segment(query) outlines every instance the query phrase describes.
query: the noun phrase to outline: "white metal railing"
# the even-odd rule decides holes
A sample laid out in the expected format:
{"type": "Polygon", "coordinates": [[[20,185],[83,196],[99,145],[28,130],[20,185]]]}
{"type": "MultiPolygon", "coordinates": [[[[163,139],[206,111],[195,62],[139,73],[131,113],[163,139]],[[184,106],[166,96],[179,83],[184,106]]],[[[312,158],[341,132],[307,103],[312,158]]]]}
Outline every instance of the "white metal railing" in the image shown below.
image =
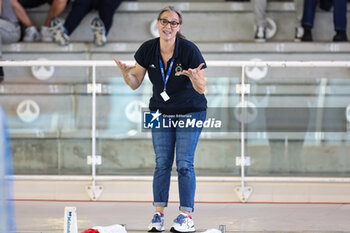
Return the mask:
{"type": "MultiPolygon", "coordinates": [[[[350,177],[262,177],[254,177],[250,176],[243,179],[248,182],[276,182],[291,183],[289,182],[306,183],[350,183],[350,177]]],[[[52,175],[48,176],[38,175],[16,175],[13,180],[30,181],[34,180],[37,181],[87,181],[91,180],[88,176],[78,175],[52,175]]],[[[96,181],[152,181],[154,176],[136,176],[138,175],[130,176],[109,176],[96,176],[96,181]]],[[[200,182],[241,182],[241,177],[229,176],[221,176],[217,177],[213,176],[199,176],[195,179],[200,182]]],[[[171,179],[173,182],[178,180],[177,176],[172,176],[171,179]]]]}
{"type": "MultiPolygon", "coordinates": [[[[206,62],[207,66],[214,67],[231,67],[254,66],[283,67],[350,67],[350,61],[231,61],[215,60],[211,60],[206,62]]],[[[77,67],[75,66],[90,67],[94,66],[97,67],[110,67],[117,66],[113,60],[44,60],[28,60],[26,61],[0,61],[0,66],[54,66],[77,67]]],[[[128,64],[133,64],[136,62],[133,60],[126,61],[122,61],[128,64]]]]}
{"type": "MultiPolygon", "coordinates": [[[[96,79],[96,67],[116,67],[115,61],[109,60],[49,60],[45,61],[35,60],[27,61],[0,61],[0,66],[50,66],[79,67],[92,67],[92,78],[91,90],[92,96],[92,130],[91,134],[92,140],[92,153],[91,158],[92,164],[92,174],[90,179],[92,183],[88,188],[91,199],[96,200],[102,191],[102,187],[95,184],[97,180],[146,180],[150,180],[151,177],[128,176],[124,177],[110,177],[106,176],[96,177],[96,170],[97,159],[96,152],[96,79]]],[[[241,186],[236,189],[239,198],[244,202],[248,200],[249,196],[252,191],[252,187],[244,185],[247,181],[264,182],[327,182],[350,183],[350,178],[322,177],[315,178],[299,177],[245,177],[245,167],[246,163],[245,148],[245,140],[244,123],[242,120],[241,127],[241,178],[229,177],[225,178],[221,177],[198,178],[198,180],[209,181],[241,181],[241,186]]],[[[247,88],[245,84],[245,68],[248,67],[308,67],[350,67],[350,61],[225,61],[214,60],[206,62],[208,67],[241,67],[241,88],[240,97],[244,107],[247,88]]],[[[85,180],[87,177],[77,176],[30,176],[29,179],[52,180],[85,180]]],[[[16,180],[28,179],[23,176],[15,176],[16,180]]],[[[136,61],[131,60],[122,62],[133,65],[136,61]]]]}

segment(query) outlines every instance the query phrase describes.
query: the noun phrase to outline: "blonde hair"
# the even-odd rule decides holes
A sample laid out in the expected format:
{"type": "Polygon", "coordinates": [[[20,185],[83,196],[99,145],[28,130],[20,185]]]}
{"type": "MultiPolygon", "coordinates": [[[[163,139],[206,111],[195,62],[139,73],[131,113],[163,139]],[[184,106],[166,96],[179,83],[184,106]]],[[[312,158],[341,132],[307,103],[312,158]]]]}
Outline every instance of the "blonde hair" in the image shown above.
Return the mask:
{"type": "MultiPolygon", "coordinates": [[[[177,8],[173,6],[168,6],[164,8],[160,11],[160,12],[158,16],[158,20],[160,20],[161,15],[165,12],[174,12],[178,15],[179,19],[179,22],[181,26],[183,21],[182,18],[182,12],[177,8]]],[[[180,30],[179,30],[176,35],[176,36],[181,38],[185,38],[185,37],[180,30]]]]}

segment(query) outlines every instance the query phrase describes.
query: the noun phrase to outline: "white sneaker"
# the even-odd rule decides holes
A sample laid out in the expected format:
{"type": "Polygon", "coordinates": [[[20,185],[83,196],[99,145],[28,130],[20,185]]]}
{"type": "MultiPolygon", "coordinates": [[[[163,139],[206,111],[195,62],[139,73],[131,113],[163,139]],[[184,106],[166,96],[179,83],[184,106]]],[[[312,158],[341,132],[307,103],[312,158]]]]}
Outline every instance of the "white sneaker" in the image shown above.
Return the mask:
{"type": "Polygon", "coordinates": [[[161,232],[165,230],[164,225],[164,217],[161,213],[157,212],[153,217],[152,221],[151,222],[148,227],[148,232],[161,232]]]}
{"type": "Polygon", "coordinates": [[[49,30],[57,44],[60,46],[67,46],[69,43],[69,36],[68,36],[65,28],[61,20],[60,19],[55,17],[50,20],[49,26],[49,30]]]}
{"type": "Polygon", "coordinates": [[[91,22],[90,26],[92,31],[94,35],[94,42],[96,46],[101,47],[105,45],[107,41],[106,34],[106,32],[105,27],[103,22],[100,18],[96,17],[91,22]]]}
{"type": "Polygon", "coordinates": [[[174,223],[170,230],[172,232],[195,232],[195,229],[194,222],[191,216],[184,213],[182,213],[178,215],[178,216],[174,221],[174,223]]]}
{"type": "Polygon", "coordinates": [[[294,41],[296,42],[300,42],[303,36],[304,32],[304,28],[302,27],[296,27],[295,30],[295,36],[294,41]]]}
{"type": "Polygon", "coordinates": [[[52,35],[49,29],[49,27],[43,26],[42,25],[40,32],[41,37],[41,41],[46,42],[53,42],[54,40],[52,35]]]}
{"type": "Polygon", "coordinates": [[[266,28],[260,26],[258,27],[257,27],[255,35],[255,41],[258,42],[265,42],[266,40],[266,28]]]}
{"type": "Polygon", "coordinates": [[[38,41],[40,40],[40,35],[36,28],[33,26],[29,27],[28,26],[25,30],[25,34],[23,38],[23,41],[27,42],[38,41]]]}

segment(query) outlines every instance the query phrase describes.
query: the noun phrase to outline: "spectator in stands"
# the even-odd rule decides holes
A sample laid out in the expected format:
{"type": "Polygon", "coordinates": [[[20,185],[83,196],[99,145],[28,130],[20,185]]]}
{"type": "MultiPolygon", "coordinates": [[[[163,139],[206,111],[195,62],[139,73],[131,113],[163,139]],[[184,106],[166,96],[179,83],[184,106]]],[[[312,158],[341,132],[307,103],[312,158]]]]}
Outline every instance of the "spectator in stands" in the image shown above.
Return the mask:
{"type": "MultiPolygon", "coordinates": [[[[21,31],[20,26],[16,17],[12,9],[10,2],[10,0],[0,0],[0,54],[0,62],[2,59],[2,44],[5,43],[11,43],[16,42],[20,39],[21,31]]],[[[4,74],[3,67],[0,67],[0,81],[1,83],[4,79],[4,74]]]]}
{"type": "Polygon", "coordinates": [[[13,8],[14,12],[19,20],[25,28],[25,33],[23,37],[23,41],[27,42],[36,41],[52,42],[53,38],[49,30],[48,26],[51,19],[60,15],[66,7],[68,0],[11,0],[11,4],[13,8]],[[52,4],[47,17],[45,23],[41,28],[40,33],[39,33],[26,12],[24,8],[32,8],[37,7],[46,3],[52,4]]]}
{"type": "MultiPolygon", "coordinates": [[[[256,26],[255,39],[256,42],[265,42],[266,40],[266,29],[267,27],[266,16],[267,0],[252,0],[252,2],[254,9],[256,26]]],[[[304,0],[294,0],[295,7],[296,11],[295,24],[295,28],[294,41],[296,42],[300,42],[303,35],[303,27],[301,26],[301,22],[303,14],[303,10],[304,0]]]]}
{"type": "MultiPolygon", "coordinates": [[[[334,28],[336,32],[335,36],[333,38],[333,42],[341,42],[348,41],[346,32],[347,18],[346,14],[347,12],[347,0],[321,0],[320,3],[320,7],[325,10],[329,10],[333,1],[334,8],[333,15],[334,28]]],[[[305,0],[303,17],[302,22],[304,29],[304,34],[301,41],[313,41],[311,29],[313,28],[316,6],[317,4],[317,0],[305,0]]]]}
{"type": "Polygon", "coordinates": [[[90,25],[94,35],[94,42],[96,46],[104,46],[107,41],[107,36],[110,29],[112,25],[114,13],[122,1],[120,0],[75,0],[73,4],[72,8],[64,24],[57,18],[53,18],[50,22],[50,29],[53,35],[55,40],[59,46],[64,46],[68,45],[69,41],[69,37],[82,20],[91,10],[96,9],[100,16],[93,19],[90,25]]]}
{"type": "Polygon", "coordinates": [[[155,212],[152,221],[148,228],[149,231],[164,231],[164,209],[168,203],[168,199],[171,173],[174,157],[174,151],[176,147],[176,163],[178,176],[180,203],[180,213],[174,221],[171,231],[176,232],[195,232],[195,227],[190,213],[193,212],[196,181],[194,170],[194,157],[197,144],[202,128],[188,128],[172,126],[168,128],[162,128],[163,119],[167,121],[170,119],[174,124],[182,121],[203,122],[206,117],[207,100],[204,94],[206,86],[204,75],[205,62],[199,50],[195,44],[185,39],[180,30],[182,23],[182,13],[174,7],[170,6],[163,9],[159,14],[157,25],[160,37],[144,42],[135,54],[136,65],[132,66],[127,65],[114,58],[123,75],[125,82],[134,90],[140,86],[147,71],[153,86],[153,94],[150,100],[150,108],[153,113],[150,122],[159,123],[159,128],[152,128],[152,137],[156,158],[156,166],[153,181],[153,193],[155,212]]]}

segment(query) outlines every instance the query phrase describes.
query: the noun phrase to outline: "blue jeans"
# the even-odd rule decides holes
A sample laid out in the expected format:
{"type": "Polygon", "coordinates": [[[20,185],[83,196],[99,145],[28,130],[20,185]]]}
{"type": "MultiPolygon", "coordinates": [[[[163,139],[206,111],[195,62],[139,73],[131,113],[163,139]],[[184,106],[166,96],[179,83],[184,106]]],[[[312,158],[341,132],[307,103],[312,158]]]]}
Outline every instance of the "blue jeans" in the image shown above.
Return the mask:
{"type": "MultiPolygon", "coordinates": [[[[182,128],[178,126],[165,129],[152,129],[152,136],[153,144],[156,156],[156,166],[153,181],[153,190],[154,206],[158,206],[167,207],[168,202],[171,172],[174,159],[174,151],[176,148],[176,164],[178,176],[178,180],[180,203],[180,210],[184,211],[193,212],[194,208],[194,202],[196,183],[194,168],[194,159],[195,151],[201,131],[201,129],[194,129],[182,128]]],[[[206,111],[198,112],[184,114],[179,117],[171,118],[178,121],[189,119],[194,119],[204,121],[206,117],[206,111]]],[[[163,122],[163,116],[161,116],[159,121],[163,122]]]]}
{"type": "MultiPolygon", "coordinates": [[[[333,4],[334,8],[333,15],[334,29],[337,30],[346,30],[347,19],[346,15],[347,9],[347,0],[333,0],[333,4]]],[[[312,28],[314,23],[315,12],[316,10],[317,0],[305,0],[304,3],[304,11],[303,15],[302,24],[304,26],[308,26],[312,28]]]]}

